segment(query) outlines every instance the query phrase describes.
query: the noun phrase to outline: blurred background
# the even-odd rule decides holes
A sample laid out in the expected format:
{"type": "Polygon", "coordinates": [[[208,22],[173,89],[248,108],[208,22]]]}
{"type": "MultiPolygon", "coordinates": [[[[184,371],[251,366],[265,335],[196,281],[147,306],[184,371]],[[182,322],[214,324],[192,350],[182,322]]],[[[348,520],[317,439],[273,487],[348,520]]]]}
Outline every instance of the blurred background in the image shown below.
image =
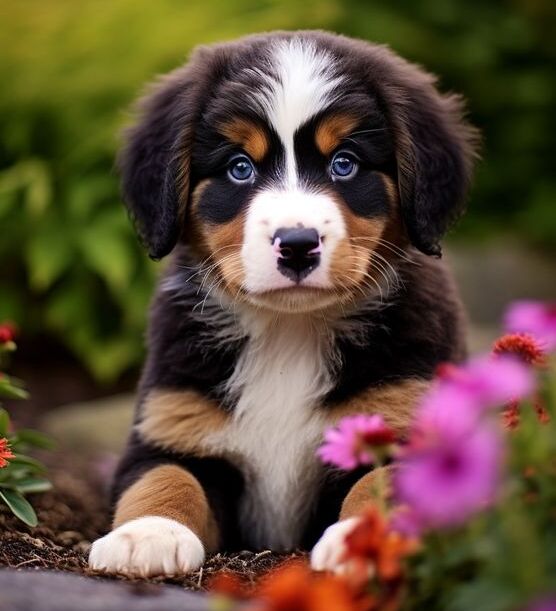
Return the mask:
{"type": "Polygon", "coordinates": [[[119,131],[128,119],[129,106],[150,79],[182,63],[193,46],[269,29],[322,28],[390,45],[398,53],[440,75],[440,89],[460,91],[468,98],[470,118],[484,133],[484,146],[466,219],[448,236],[448,258],[455,268],[471,317],[471,342],[474,348],[488,344],[505,303],[515,297],[556,298],[556,176],[553,170],[556,157],[556,85],[554,76],[556,9],[555,0],[156,0],[0,0],[0,320],[12,320],[20,327],[20,348],[13,361],[13,372],[26,380],[33,395],[27,411],[44,414],[52,407],[97,397],[118,395],[98,407],[97,420],[87,426],[98,426],[98,413],[113,411],[113,400],[129,406],[132,391],[143,356],[143,335],[149,296],[161,264],[151,263],[139,246],[119,199],[118,182],[113,166],[119,131]]]}

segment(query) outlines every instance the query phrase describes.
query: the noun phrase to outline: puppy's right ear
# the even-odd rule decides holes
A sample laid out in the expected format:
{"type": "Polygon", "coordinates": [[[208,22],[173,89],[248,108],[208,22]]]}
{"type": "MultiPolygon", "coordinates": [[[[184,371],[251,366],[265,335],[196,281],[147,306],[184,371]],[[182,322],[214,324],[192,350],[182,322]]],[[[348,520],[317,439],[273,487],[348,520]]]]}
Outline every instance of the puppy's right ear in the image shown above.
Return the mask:
{"type": "Polygon", "coordinates": [[[139,118],[136,124],[124,132],[125,143],[118,158],[118,166],[121,174],[123,197],[139,235],[152,258],[159,259],[171,252],[179,237],[189,196],[190,155],[194,131],[202,101],[207,92],[212,53],[211,48],[201,48],[187,65],[162,78],[138,104],[139,118]],[[204,69],[200,70],[200,64],[204,64],[204,69]]]}

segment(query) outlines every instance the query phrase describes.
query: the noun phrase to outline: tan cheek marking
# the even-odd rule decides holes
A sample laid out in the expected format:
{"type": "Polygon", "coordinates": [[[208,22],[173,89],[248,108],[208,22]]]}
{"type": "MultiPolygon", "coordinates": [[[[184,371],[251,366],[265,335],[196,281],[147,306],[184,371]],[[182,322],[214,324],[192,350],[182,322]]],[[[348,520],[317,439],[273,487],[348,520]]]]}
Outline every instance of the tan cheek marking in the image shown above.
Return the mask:
{"type": "Polygon", "coordinates": [[[187,241],[200,258],[204,259],[210,255],[210,251],[204,235],[203,226],[204,224],[198,216],[198,210],[199,202],[204,192],[210,184],[210,179],[204,179],[197,185],[192,193],[190,209],[185,224],[185,232],[187,237],[187,241]]]}
{"type": "Polygon", "coordinates": [[[245,119],[238,118],[224,124],[219,127],[219,131],[232,142],[242,147],[245,151],[254,161],[259,162],[265,157],[269,149],[269,142],[266,134],[262,127],[245,119]]]}
{"type": "Polygon", "coordinates": [[[165,465],[154,468],[146,473],[126,490],[118,501],[113,522],[114,528],[133,519],[149,516],[158,516],[173,519],[190,528],[201,540],[207,551],[213,551],[217,549],[219,540],[219,534],[217,524],[203,489],[194,476],[184,469],[175,465],[165,465]]]}
{"type": "Polygon", "coordinates": [[[390,262],[394,257],[395,246],[402,248],[408,243],[400,216],[396,184],[387,175],[379,174],[385,187],[389,203],[389,212],[387,216],[369,219],[354,214],[346,203],[334,193],[334,196],[342,213],[349,238],[341,241],[332,256],[330,270],[332,280],[341,284],[348,289],[361,283],[367,273],[371,273],[372,277],[380,279],[383,272],[381,268],[387,267],[383,261],[378,264],[380,257],[372,257],[373,251],[390,262]],[[381,240],[389,241],[388,245],[381,244],[381,240]]]}
{"type": "Polygon", "coordinates": [[[359,122],[357,118],[348,114],[334,114],[323,119],[317,128],[315,134],[315,140],[318,148],[323,155],[328,155],[340,144],[341,140],[355,129],[359,122]]]}
{"type": "Polygon", "coordinates": [[[218,431],[224,427],[230,418],[216,403],[204,397],[194,390],[181,391],[156,390],[150,392],[146,398],[142,407],[142,420],[136,427],[143,439],[158,446],[173,451],[201,455],[209,453],[203,442],[207,436],[218,431]]]}
{"type": "Polygon", "coordinates": [[[233,289],[237,289],[244,281],[245,275],[241,253],[243,244],[244,224],[244,214],[240,213],[237,217],[225,224],[205,227],[205,239],[211,253],[213,261],[218,262],[220,271],[228,288],[233,289]]]}
{"type": "MultiPolygon", "coordinates": [[[[219,264],[219,271],[226,286],[235,293],[244,281],[244,272],[241,252],[243,243],[244,221],[244,213],[240,214],[231,221],[225,224],[212,225],[200,220],[197,211],[200,199],[210,183],[210,179],[205,179],[198,184],[192,195],[192,202],[188,233],[188,240],[198,255],[203,259],[210,257],[212,262],[219,264]]],[[[211,286],[211,282],[207,281],[206,285],[211,286]]]]}
{"type": "Polygon", "coordinates": [[[341,205],[348,236],[340,241],[333,252],[330,263],[330,276],[333,282],[342,284],[347,288],[360,283],[364,278],[367,272],[371,258],[371,253],[377,246],[386,224],[386,220],[377,218],[373,219],[366,219],[356,216],[348,209],[346,204],[342,203],[341,205]],[[369,238],[367,239],[350,239],[348,238],[369,238]]]}
{"type": "Polygon", "coordinates": [[[401,382],[370,388],[341,404],[334,407],[328,414],[329,423],[334,424],[343,417],[355,414],[378,414],[382,415],[387,424],[393,428],[399,435],[406,435],[416,406],[430,386],[430,382],[422,379],[410,379],[401,382]]]}

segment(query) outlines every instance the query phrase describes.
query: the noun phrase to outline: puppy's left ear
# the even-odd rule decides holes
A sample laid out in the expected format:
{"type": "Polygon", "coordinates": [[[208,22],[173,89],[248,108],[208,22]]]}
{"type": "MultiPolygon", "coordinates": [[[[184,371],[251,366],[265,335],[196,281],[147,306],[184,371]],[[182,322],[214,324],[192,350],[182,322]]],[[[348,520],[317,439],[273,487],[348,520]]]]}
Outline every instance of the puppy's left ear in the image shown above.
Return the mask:
{"type": "Polygon", "coordinates": [[[392,100],[397,108],[392,118],[396,140],[396,151],[401,210],[407,232],[414,246],[428,255],[441,256],[440,240],[446,231],[462,214],[471,177],[473,163],[478,142],[478,131],[465,121],[463,100],[457,95],[442,95],[436,90],[434,78],[417,67],[406,64],[403,82],[392,100]]]}

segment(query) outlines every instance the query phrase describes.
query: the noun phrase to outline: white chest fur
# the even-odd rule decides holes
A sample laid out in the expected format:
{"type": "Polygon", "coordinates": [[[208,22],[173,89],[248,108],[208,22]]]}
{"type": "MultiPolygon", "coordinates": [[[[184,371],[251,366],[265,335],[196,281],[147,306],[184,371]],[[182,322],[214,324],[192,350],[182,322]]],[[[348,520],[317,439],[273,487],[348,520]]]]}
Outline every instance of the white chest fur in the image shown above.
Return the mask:
{"type": "Polygon", "coordinates": [[[324,418],[316,406],[330,387],[330,339],[324,327],[304,318],[289,317],[278,320],[258,317],[245,321],[249,326],[249,339],[226,389],[237,400],[233,418],[228,427],[211,440],[219,450],[224,452],[237,462],[246,479],[246,487],[240,510],[241,527],[248,541],[256,547],[269,547],[273,549],[287,549],[297,546],[312,501],[319,474],[319,465],[314,452],[322,438],[324,418]]]}

